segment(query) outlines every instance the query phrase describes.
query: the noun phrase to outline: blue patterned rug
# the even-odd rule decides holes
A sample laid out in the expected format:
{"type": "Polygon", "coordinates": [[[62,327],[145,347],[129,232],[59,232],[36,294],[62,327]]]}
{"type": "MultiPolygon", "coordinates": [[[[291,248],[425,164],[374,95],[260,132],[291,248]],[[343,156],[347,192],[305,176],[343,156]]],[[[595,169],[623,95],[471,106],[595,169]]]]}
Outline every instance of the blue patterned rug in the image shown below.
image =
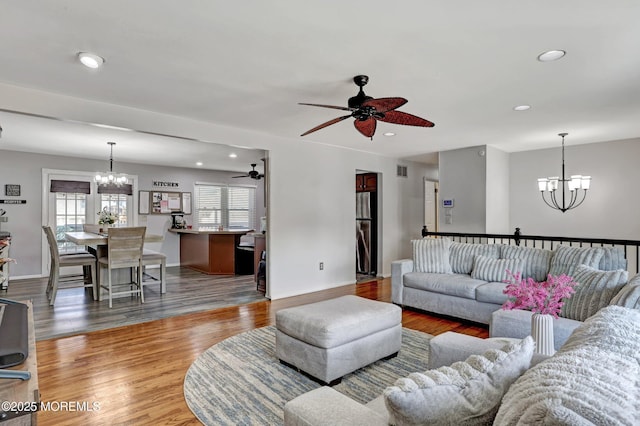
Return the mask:
{"type": "MultiPolygon", "coordinates": [[[[283,423],[283,407],[286,402],[304,393],[319,387],[319,384],[290,368],[280,364],[275,355],[275,326],[268,326],[233,336],[211,347],[196,359],[187,372],[184,384],[184,392],[186,403],[197,418],[206,425],[278,425],[283,423]]],[[[396,379],[407,375],[411,372],[427,370],[428,344],[431,335],[403,328],[403,342],[399,356],[387,361],[379,361],[346,376],[333,388],[361,403],[365,403],[380,395],[385,388],[394,383],[396,379]]]]}

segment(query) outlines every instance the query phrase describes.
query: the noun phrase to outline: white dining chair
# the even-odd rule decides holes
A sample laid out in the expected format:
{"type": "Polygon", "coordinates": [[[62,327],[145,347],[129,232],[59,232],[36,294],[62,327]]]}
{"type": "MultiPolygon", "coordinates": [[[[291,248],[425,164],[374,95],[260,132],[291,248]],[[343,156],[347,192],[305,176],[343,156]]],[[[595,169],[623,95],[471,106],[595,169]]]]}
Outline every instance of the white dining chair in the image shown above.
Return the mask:
{"type": "Polygon", "coordinates": [[[50,306],[54,306],[58,289],[60,283],[77,282],[73,287],[92,287],[93,299],[97,301],[99,290],[96,271],[96,258],[92,255],[87,253],[83,254],[75,253],[76,254],[61,255],[58,249],[57,241],[51,227],[49,226],[41,226],[46,236],[50,250],[50,269],[48,283],[46,291],[50,306]],[[77,275],[63,276],[61,281],[60,268],[69,266],[82,266],[90,269],[90,283],[86,282],[84,274],[80,279],[77,275]]]}
{"type": "Polygon", "coordinates": [[[144,294],[142,291],[142,254],[146,227],[126,227],[122,228],[109,228],[107,242],[107,256],[98,258],[100,270],[107,268],[107,283],[102,283],[99,277],[100,287],[108,290],[109,308],[112,308],[114,296],[129,295],[139,295],[142,303],[144,303],[144,294]],[[132,268],[136,271],[137,279],[130,281],[128,290],[118,290],[116,293],[113,289],[112,271],[120,268],[132,268]]]}

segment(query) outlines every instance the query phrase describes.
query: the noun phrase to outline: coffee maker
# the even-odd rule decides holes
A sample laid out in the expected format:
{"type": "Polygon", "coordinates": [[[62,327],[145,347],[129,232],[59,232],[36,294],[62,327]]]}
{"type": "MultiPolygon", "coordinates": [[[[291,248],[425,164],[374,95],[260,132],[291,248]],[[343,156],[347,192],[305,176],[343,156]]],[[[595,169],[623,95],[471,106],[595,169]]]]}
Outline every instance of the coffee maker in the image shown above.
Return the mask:
{"type": "Polygon", "coordinates": [[[175,212],[171,213],[172,219],[172,228],[175,229],[185,229],[186,227],[186,221],[184,218],[184,213],[180,211],[179,212],[175,212]]]}

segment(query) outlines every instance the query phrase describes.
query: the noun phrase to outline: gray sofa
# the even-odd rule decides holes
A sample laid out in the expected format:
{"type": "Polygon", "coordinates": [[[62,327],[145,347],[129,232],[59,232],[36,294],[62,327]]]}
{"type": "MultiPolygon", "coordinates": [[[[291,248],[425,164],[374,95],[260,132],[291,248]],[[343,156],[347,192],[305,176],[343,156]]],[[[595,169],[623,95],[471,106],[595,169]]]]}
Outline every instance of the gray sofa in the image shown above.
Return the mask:
{"type": "Polygon", "coordinates": [[[329,387],[322,387],[302,395],[287,403],[284,408],[285,426],[336,425],[368,425],[465,424],[469,425],[482,424],[508,425],[525,424],[609,424],[634,425],[640,417],[640,406],[637,402],[640,397],[640,310],[609,305],[581,324],[557,353],[529,368],[533,351],[530,336],[516,344],[508,344],[500,350],[493,349],[481,355],[473,355],[465,361],[399,379],[379,397],[365,405],[360,404],[329,387]]]}
{"type": "Polygon", "coordinates": [[[454,242],[446,238],[413,240],[413,258],[400,260],[392,262],[392,301],[399,305],[473,321],[490,325],[491,336],[523,338],[530,333],[530,311],[505,311],[500,309],[508,297],[502,292],[505,288],[506,270],[522,273],[523,278],[531,277],[538,281],[544,281],[548,274],[559,275],[563,273],[576,278],[578,271],[585,280],[601,280],[592,284],[588,291],[598,292],[598,297],[581,296],[571,303],[578,306],[563,310],[561,317],[554,324],[556,350],[560,347],[581,321],[609,303],[628,281],[624,253],[619,247],[570,247],[560,245],[553,250],[498,244],[475,244],[454,242]],[[610,271],[609,276],[592,278],[598,271],[610,271]],[[602,296],[602,286],[606,290],[602,296]]]}

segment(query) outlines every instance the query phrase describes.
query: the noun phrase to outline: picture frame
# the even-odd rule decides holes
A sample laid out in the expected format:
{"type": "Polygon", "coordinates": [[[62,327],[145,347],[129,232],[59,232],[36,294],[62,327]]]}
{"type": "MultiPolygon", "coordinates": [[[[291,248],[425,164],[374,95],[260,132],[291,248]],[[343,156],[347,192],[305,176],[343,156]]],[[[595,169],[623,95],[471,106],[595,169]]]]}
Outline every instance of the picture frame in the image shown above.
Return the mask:
{"type": "Polygon", "coordinates": [[[17,184],[5,184],[5,196],[20,196],[21,194],[21,185],[17,184]]]}

